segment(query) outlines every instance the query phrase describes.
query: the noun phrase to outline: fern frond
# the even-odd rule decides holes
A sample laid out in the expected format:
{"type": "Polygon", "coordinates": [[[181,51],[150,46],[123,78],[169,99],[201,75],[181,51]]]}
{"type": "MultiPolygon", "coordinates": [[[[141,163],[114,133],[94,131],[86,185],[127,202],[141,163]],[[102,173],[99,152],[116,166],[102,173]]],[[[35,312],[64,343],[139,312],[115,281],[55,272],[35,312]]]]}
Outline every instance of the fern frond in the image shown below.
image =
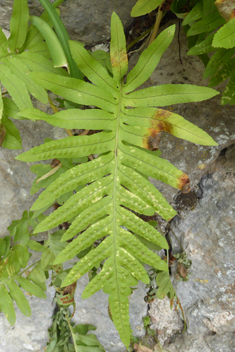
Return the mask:
{"type": "Polygon", "coordinates": [[[112,36],[110,53],[113,72],[113,79],[107,72],[102,65],[89,55],[83,47],[75,42],[70,42],[72,54],[77,65],[93,84],[66,77],[57,76],[53,74],[35,73],[31,75],[38,84],[75,103],[95,106],[99,109],[62,111],[52,116],[29,108],[18,115],[34,120],[42,119],[53,125],[98,129],[104,131],[90,136],[69,137],[59,141],[53,141],[32,149],[18,157],[18,160],[31,161],[44,160],[49,158],[86,156],[92,153],[100,154],[97,158],[87,163],[73,167],[55,180],[39,197],[31,209],[37,210],[49,206],[64,193],[75,190],[78,185],[87,185],[72,196],[60,207],[39,224],[35,232],[51,229],[64,221],[71,220],[71,225],[62,238],[62,242],[74,238],[56,258],[53,264],[58,264],[71,259],[84,249],[92,248],[70,271],[62,284],[66,286],[77,280],[95,266],[106,260],[100,272],[88,285],[83,294],[84,298],[103,288],[104,292],[108,293],[111,312],[114,323],[127,347],[130,339],[130,332],[128,316],[128,297],[131,293],[130,286],[136,285],[139,279],[147,284],[149,280],[142,263],[146,263],[163,272],[168,270],[166,262],[148,248],[140,239],[153,243],[160,248],[169,248],[165,238],[155,229],[132,212],[151,215],[156,212],[167,220],[171,219],[176,213],[160,193],[148,180],[148,175],[179,189],[187,188],[189,181],[188,176],[160,157],[158,151],[151,151],[151,139],[162,130],[194,142],[207,145],[217,144],[207,134],[178,115],[155,107],[184,102],[197,101],[210,98],[218,93],[209,88],[178,85],[167,85],[149,88],[136,92],[131,92],[149,78],[154,69],[153,64],[159,61],[161,56],[172,40],[174,33],[174,26],[168,28],[159,36],[141,56],[136,66],[129,74],[125,83],[123,78],[127,71],[127,61],[124,32],[118,15],[112,14],[112,36]],[[94,248],[93,243],[98,241],[100,243],[94,248]]]}
{"type": "MultiPolygon", "coordinates": [[[[33,70],[45,72],[51,72],[63,75],[69,75],[64,69],[55,69],[49,55],[48,48],[44,41],[44,39],[34,27],[28,26],[29,14],[27,0],[15,0],[13,4],[13,11],[10,23],[10,36],[8,40],[0,28],[0,81],[6,90],[11,96],[15,103],[17,108],[21,110],[33,107],[30,96],[30,94],[40,101],[45,104],[48,102],[48,96],[44,88],[38,84],[30,77],[28,73],[33,70]]],[[[6,99],[4,103],[4,108],[1,114],[0,121],[0,145],[5,148],[14,149],[21,149],[22,146],[19,131],[9,117],[18,118],[17,114],[12,113],[12,109],[9,110],[5,105],[6,99]]],[[[54,35],[54,33],[50,28],[50,24],[47,25],[41,18],[37,20],[43,21],[49,28],[54,35]]],[[[47,15],[44,14],[42,17],[47,20],[47,15]]]]}
{"type": "Polygon", "coordinates": [[[30,293],[41,298],[46,298],[44,291],[46,287],[41,288],[38,284],[31,282],[29,277],[25,278],[22,277],[21,269],[26,267],[28,262],[29,256],[28,248],[19,244],[15,245],[10,249],[9,247],[5,246],[5,252],[2,251],[4,243],[4,238],[1,244],[1,255],[2,257],[0,263],[0,311],[3,311],[10,324],[14,325],[16,318],[15,310],[13,300],[15,301],[18,307],[24,315],[29,316],[31,315],[31,310],[28,301],[22,291],[23,289],[30,293]]]}
{"type": "MultiPolygon", "coordinates": [[[[38,223],[33,217],[32,219],[33,213],[31,212],[24,211],[21,219],[12,221],[12,223],[8,228],[10,235],[0,239],[0,307],[0,311],[4,312],[9,322],[13,325],[15,322],[16,316],[13,301],[15,301],[18,307],[24,315],[29,316],[31,315],[31,310],[27,299],[22,291],[22,289],[29,293],[41,298],[46,298],[44,291],[46,291],[45,281],[46,279],[44,271],[36,265],[26,278],[21,276],[34,265],[27,266],[31,254],[29,252],[28,248],[38,251],[43,251],[44,247],[35,241],[29,240],[30,233],[29,228],[35,228],[38,223]],[[13,243],[18,243],[10,246],[11,242],[10,237],[11,235],[13,238],[13,243]]],[[[66,243],[59,243],[63,248],[68,244],[66,243]]],[[[53,258],[54,261],[55,256],[53,258]]]]}

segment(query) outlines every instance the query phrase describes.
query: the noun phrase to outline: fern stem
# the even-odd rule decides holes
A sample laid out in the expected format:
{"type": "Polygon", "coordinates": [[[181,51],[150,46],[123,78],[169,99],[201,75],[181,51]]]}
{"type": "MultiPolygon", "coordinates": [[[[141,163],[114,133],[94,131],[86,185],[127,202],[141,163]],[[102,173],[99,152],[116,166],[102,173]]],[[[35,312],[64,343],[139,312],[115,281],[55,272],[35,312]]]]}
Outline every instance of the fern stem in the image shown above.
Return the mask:
{"type": "Polygon", "coordinates": [[[64,0],[55,0],[52,4],[53,7],[55,8],[59,6],[64,0]]]}
{"type": "Polygon", "coordinates": [[[148,46],[154,41],[157,35],[157,34],[160,24],[163,14],[163,11],[161,10],[160,9],[162,5],[165,2],[163,1],[161,5],[160,4],[159,9],[157,15],[156,21],[154,25],[152,33],[150,37],[148,46]]]}
{"type": "Polygon", "coordinates": [[[88,134],[90,130],[88,129],[84,130],[80,135],[79,133],[79,136],[86,135],[88,134]]]}
{"type": "Polygon", "coordinates": [[[39,181],[43,180],[56,173],[58,169],[62,166],[62,165],[61,161],[57,166],[53,168],[47,173],[41,177],[36,181],[36,183],[41,182],[39,181]]]}
{"type": "Polygon", "coordinates": [[[70,323],[70,321],[67,314],[65,314],[65,317],[67,321],[71,334],[72,340],[74,347],[75,351],[77,350],[76,346],[77,348],[76,342],[73,337],[73,332],[72,327],[70,323]]]}
{"type": "Polygon", "coordinates": [[[32,267],[39,263],[41,259],[38,260],[25,269],[19,274],[20,276],[32,267]]]}
{"type": "Polygon", "coordinates": [[[126,49],[128,54],[133,53],[128,51],[137,43],[146,37],[152,30],[154,26],[152,26],[148,29],[138,37],[130,43],[127,47],[127,49],[126,49]]]}
{"type": "MultiPolygon", "coordinates": [[[[22,274],[23,274],[32,267],[39,263],[41,259],[38,260],[26,268],[21,272],[17,274],[13,275],[15,276],[10,276],[8,279],[4,280],[3,285],[7,284],[7,282],[8,282],[15,279],[16,278],[18,277],[16,276],[22,276],[22,274]]],[[[0,284],[1,286],[1,281],[0,284]]]]}

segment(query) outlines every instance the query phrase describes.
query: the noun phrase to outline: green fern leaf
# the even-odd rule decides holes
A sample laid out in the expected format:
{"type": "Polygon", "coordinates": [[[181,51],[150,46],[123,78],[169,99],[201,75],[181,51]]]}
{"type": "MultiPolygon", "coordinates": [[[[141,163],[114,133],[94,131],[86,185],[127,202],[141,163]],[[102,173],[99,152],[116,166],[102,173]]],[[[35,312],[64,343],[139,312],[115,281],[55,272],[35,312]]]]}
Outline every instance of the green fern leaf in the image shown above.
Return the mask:
{"type": "Polygon", "coordinates": [[[30,52],[35,53],[41,55],[46,58],[49,59],[51,58],[50,53],[48,49],[48,47],[46,43],[44,42],[40,42],[42,43],[36,44],[30,48],[30,52]]]}
{"type": "Polygon", "coordinates": [[[102,88],[103,88],[107,90],[107,86],[109,86],[110,92],[114,92],[114,96],[116,95],[117,89],[116,85],[114,81],[103,66],[88,53],[89,52],[82,47],[81,47],[80,43],[78,43],[74,41],[70,41],[69,44],[74,57],[74,60],[88,79],[89,79],[95,84],[102,88]]]}
{"type": "Polygon", "coordinates": [[[225,23],[225,21],[220,15],[217,10],[216,11],[212,13],[208,16],[209,15],[206,16],[201,20],[194,23],[190,28],[187,33],[187,36],[192,36],[203,33],[208,32],[210,32],[216,29],[221,26],[225,23]]]}
{"type": "Polygon", "coordinates": [[[11,325],[15,325],[14,324],[16,320],[16,316],[14,307],[13,302],[5,285],[0,285],[0,310],[3,311],[6,317],[11,325]]]}
{"type": "Polygon", "coordinates": [[[29,15],[27,0],[17,0],[19,1],[14,1],[13,6],[13,11],[12,16],[10,22],[10,29],[11,35],[8,41],[8,46],[9,44],[10,51],[16,51],[23,46],[24,43],[26,38],[28,25],[29,15]]]}
{"type": "Polygon", "coordinates": [[[143,262],[161,271],[168,272],[167,263],[147,247],[150,242],[160,248],[169,248],[166,240],[154,227],[140,219],[134,212],[149,215],[156,212],[167,220],[171,219],[176,213],[160,193],[148,180],[149,176],[182,190],[187,189],[189,180],[184,173],[159,156],[159,152],[151,151],[151,138],[161,131],[165,131],[174,135],[200,144],[211,145],[216,144],[207,134],[178,115],[155,107],[183,102],[200,101],[219,94],[209,88],[178,85],[167,85],[149,88],[136,92],[131,92],[145,81],[153,71],[153,63],[159,61],[162,54],[172,40],[174,33],[174,26],[164,31],[141,57],[136,67],[128,74],[126,84],[123,78],[127,71],[127,58],[125,50],[125,39],[121,23],[117,15],[113,13],[111,26],[112,36],[110,52],[113,75],[112,79],[100,63],[90,56],[83,47],[74,42],[70,42],[71,51],[75,61],[81,70],[93,84],[72,78],[59,76],[49,73],[34,73],[30,76],[43,87],[77,104],[92,105],[98,108],[85,111],[74,109],[60,112],[52,116],[33,109],[28,109],[18,115],[33,120],[44,120],[53,125],[87,128],[96,128],[104,131],[88,136],[69,137],[59,141],[52,141],[28,151],[16,159],[30,161],[44,160],[57,157],[70,158],[84,156],[95,153],[100,155],[92,161],[75,166],[58,177],[39,197],[31,209],[37,210],[45,209],[62,195],[75,190],[79,185],[87,185],[73,195],[61,206],[40,223],[34,233],[54,228],[64,221],[72,221],[71,225],[62,237],[62,241],[72,240],[56,257],[54,264],[59,264],[71,259],[83,250],[92,249],[74,265],[63,282],[63,286],[70,285],[103,261],[106,260],[100,272],[88,285],[83,294],[84,299],[102,288],[109,296],[109,303],[114,323],[124,343],[128,347],[130,336],[130,331],[128,315],[128,297],[131,293],[130,286],[136,285],[139,279],[145,283],[149,281],[143,262]]]}
{"type": "Polygon", "coordinates": [[[187,55],[200,55],[215,51],[215,49],[212,45],[213,37],[214,37],[214,33],[212,33],[204,40],[197,44],[188,50],[187,55]]]}
{"type": "Polygon", "coordinates": [[[221,83],[230,77],[231,73],[233,70],[235,66],[235,58],[232,58],[219,70],[211,77],[208,85],[209,87],[213,87],[221,83]]]}
{"type": "Polygon", "coordinates": [[[29,108],[33,107],[28,93],[25,85],[19,78],[12,74],[9,68],[5,65],[0,65],[0,79],[2,83],[7,89],[9,93],[10,94],[20,110],[21,109],[29,108]]]}
{"type": "Polygon", "coordinates": [[[36,16],[30,16],[29,19],[32,24],[37,27],[37,28],[43,36],[47,44],[53,63],[55,67],[68,67],[68,64],[66,56],[58,38],[57,37],[55,33],[47,23],[42,19],[36,16]]]}
{"type": "Polygon", "coordinates": [[[1,27],[0,30],[0,41],[1,45],[0,43],[1,46],[7,43],[7,39],[1,27]]]}
{"type": "Polygon", "coordinates": [[[223,93],[221,100],[221,104],[224,105],[228,103],[231,105],[235,104],[235,74],[233,73],[223,93]]]}
{"type": "Polygon", "coordinates": [[[128,60],[126,50],[126,41],[123,27],[121,22],[118,16],[114,13],[112,14],[111,29],[111,34],[112,32],[110,47],[110,54],[112,69],[113,77],[116,82],[118,86],[122,78],[126,73],[128,68],[128,60]]]}
{"type": "Polygon", "coordinates": [[[175,297],[177,297],[176,294],[175,290],[171,282],[171,280],[168,272],[161,272],[157,274],[156,281],[157,286],[159,287],[157,291],[157,298],[162,299],[166,297],[168,295],[169,298],[171,299],[175,297]]]}
{"type": "MultiPolygon", "coordinates": [[[[21,50],[21,51],[30,50],[31,52],[32,48],[33,47],[39,45],[39,46],[43,43],[44,39],[43,37],[37,28],[31,24],[28,28],[27,33],[26,39],[24,45],[21,50]]],[[[53,28],[53,23],[50,18],[46,11],[39,17],[43,20],[52,28],[53,28]]],[[[59,9],[55,9],[59,16],[60,12],[59,9]]]]}
{"type": "MultiPolygon", "coordinates": [[[[0,263],[0,310],[3,311],[11,325],[15,324],[15,311],[13,301],[14,300],[23,314],[30,317],[31,312],[28,300],[25,297],[21,289],[22,288],[29,292],[41,297],[45,298],[46,296],[39,286],[32,283],[29,278],[24,278],[21,276],[26,270],[20,272],[22,268],[25,268],[28,263],[30,255],[27,246],[22,243],[24,242],[28,242],[28,235],[25,241],[20,241],[21,244],[14,245],[10,248],[11,241],[8,235],[0,241],[1,248],[0,253],[1,258],[0,263]],[[21,288],[17,285],[21,285],[21,288]]],[[[24,231],[22,224],[27,223],[26,215],[25,213],[22,221],[17,221],[9,228],[12,236],[15,236],[15,240],[19,240],[19,238],[25,238],[25,234],[19,233],[19,226],[24,231]]],[[[29,221],[36,221],[27,219],[29,221]]]]}
{"type": "MultiPolygon", "coordinates": [[[[0,65],[0,81],[12,98],[14,102],[10,103],[5,97],[4,110],[1,115],[0,136],[0,145],[5,148],[12,149],[21,149],[21,139],[18,129],[8,117],[19,118],[16,114],[16,109],[19,108],[20,110],[33,107],[30,97],[30,94],[43,103],[46,104],[48,100],[47,92],[27,74],[32,70],[57,73],[63,75],[69,75],[64,69],[56,70],[53,66],[52,62],[48,60],[50,57],[48,49],[42,36],[38,35],[38,30],[33,30],[32,27],[28,27],[29,14],[27,0],[14,0],[13,12],[10,24],[11,35],[8,41],[0,28],[0,60],[2,65],[0,65]]],[[[49,22],[48,27],[53,26],[45,13],[42,17],[49,22]]]]}
{"type": "Polygon", "coordinates": [[[17,106],[14,101],[8,98],[4,97],[3,99],[4,109],[4,114],[8,117],[15,118],[13,119],[18,119],[20,118],[16,115],[19,113],[19,110],[17,106]]]}
{"type": "Polygon", "coordinates": [[[36,82],[59,95],[63,93],[63,97],[73,102],[86,105],[89,105],[91,98],[95,106],[110,112],[113,112],[117,103],[115,99],[112,94],[108,91],[80,80],[68,77],[58,77],[58,80],[54,83],[55,74],[45,74],[43,73],[39,76],[36,72],[32,73],[31,72],[31,76],[36,82]]]}
{"type": "Polygon", "coordinates": [[[162,55],[170,44],[172,42],[175,30],[175,25],[167,27],[167,30],[163,31],[147,49],[141,54],[137,63],[127,76],[127,80],[124,86],[123,91],[127,93],[131,92],[142,84],[148,79],[155,69],[157,64],[158,64],[162,55]]]}
{"type": "Polygon", "coordinates": [[[221,28],[215,33],[213,41],[213,46],[216,47],[222,47],[228,49],[235,47],[235,18],[234,18],[229,21],[221,28]]]}
{"type": "MultiPolygon", "coordinates": [[[[30,293],[31,294],[36,296],[37,297],[42,298],[46,298],[46,294],[43,291],[40,286],[30,281],[29,281],[28,277],[27,279],[17,275],[16,280],[19,284],[25,291],[30,293]]],[[[44,291],[46,290],[45,288],[44,291]]]]}
{"type": "Polygon", "coordinates": [[[12,73],[24,83],[29,93],[31,94],[38,100],[45,104],[48,102],[48,97],[46,91],[40,86],[33,81],[31,77],[27,74],[28,70],[27,66],[20,60],[17,58],[13,56],[12,58],[8,57],[4,59],[2,59],[2,62],[10,69],[12,73]]]}
{"type": "Polygon", "coordinates": [[[216,51],[210,59],[210,60],[207,65],[203,75],[203,78],[207,78],[211,76],[216,73],[216,71],[220,68],[225,64],[226,64],[229,59],[233,56],[235,52],[235,48],[229,49],[223,49],[221,48],[216,51]]]}
{"type": "Polygon", "coordinates": [[[161,0],[138,0],[131,12],[131,16],[134,17],[142,16],[151,12],[161,5],[163,1],[161,0]]]}
{"type": "Polygon", "coordinates": [[[15,150],[16,149],[21,149],[22,147],[21,139],[20,134],[17,128],[14,124],[9,118],[4,115],[3,115],[2,119],[2,123],[5,129],[5,135],[4,139],[2,143],[2,147],[15,150]]]}
{"type": "Polygon", "coordinates": [[[55,73],[59,75],[66,76],[68,76],[68,74],[64,69],[60,68],[54,68],[52,61],[49,60],[34,52],[26,51],[18,55],[17,54],[17,58],[23,62],[29,69],[31,71],[37,71],[51,73],[55,73]]]}
{"type": "Polygon", "coordinates": [[[69,36],[62,21],[61,20],[57,12],[54,7],[58,6],[55,1],[54,6],[47,0],[39,0],[42,5],[46,11],[52,22],[61,45],[65,54],[67,58],[68,64],[68,69],[70,73],[71,77],[73,77],[81,79],[82,75],[80,71],[76,65],[72,57],[70,50],[69,43],[68,45],[69,40],[69,36]]]}
{"type": "Polygon", "coordinates": [[[183,26],[188,25],[193,22],[198,20],[202,18],[203,12],[203,1],[199,1],[191,10],[184,19],[182,24],[183,26]]]}
{"type": "Polygon", "coordinates": [[[15,282],[16,281],[12,280],[7,282],[7,286],[9,290],[10,295],[15,301],[17,305],[23,314],[29,317],[30,315],[31,317],[31,311],[28,300],[25,297],[23,293],[19,287],[15,282]]]}
{"type": "Polygon", "coordinates": [[[115,119],[113,115],[108,112],[106,112],[96,109],[81,110],[75,109],[64,110],[57,113],[58,114],[50,115],[36,109],[26,109],[18,113],[18,117],[22,117],[30,119],[35,121],[39,120],[43,120],[54,126],[57,126],[63,128],[70,128],[89,129],[91,125],[95,129],[108,129],[112,130],[115,125],[115,119]]]}
{"type": "Polygon", "coordinates": [[[90,136],[83,136],[83,138],[77,136],[73,137],[68,137],[62,140],[48,142],[42,147],[36,147],[35,149],[28,152],[23,156],[21,160],[26,161],[35,161],[44,160],[52,158],[73,158],[86,156],[92,154],[99,153],[103,153],[108,151],[114,147],[115,137],[114,133],[101,132],[101,133],[90,136]]]}
{"type": "MultiPolygon", "coordinates": [[[[209,99],[215,95],[215,92],[206,87],[199,87],[191,85],[183,84],[171,85],[173,84],[165,84],[167,85],[156,86],[143,89],[136,91],[125,96],[123,103],[125,107],[131,106],[132,107],[145,107],[166,106],[181,103],[195,102],[200,101],[205,99],[209,99]]],[[[219,94],[218,91],[216,94],[219,94]]]]}
{"type": "Polygon", "coordinates": [[[39,262],[33,269],[29,274],[27,277],[27,283],[24,278],[21,277],[19,282],[19,278],[15,278],[23,288],[26,289],[25,287],[27,287],[32,291],[27,291],[39,297],[46,298],[44,294],[46,293],[42,292],[47,290],[46,283],[45,285],[46,278],[44,270],[41,267],[41,263],[39,262]],[[29,282],[30,279],[33,283],[29,282]],[[26,286],[22,286],[22,285],[22,284],[26,286]]]}

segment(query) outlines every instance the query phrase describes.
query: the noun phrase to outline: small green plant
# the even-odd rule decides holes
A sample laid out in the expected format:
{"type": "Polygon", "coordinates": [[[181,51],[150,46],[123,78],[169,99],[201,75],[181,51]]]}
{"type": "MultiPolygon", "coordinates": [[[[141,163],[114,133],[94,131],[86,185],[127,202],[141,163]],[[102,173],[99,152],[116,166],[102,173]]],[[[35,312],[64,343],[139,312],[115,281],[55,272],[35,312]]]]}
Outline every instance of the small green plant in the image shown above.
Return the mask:
{"type": "Polygon", "coordinates": [[[72,318],[69,310],[65,304],[60,302],[60,304],[57,299],[57,304],[53,318],[52,326],[48,329],[49,337],[49,342],[47,346],[46,352],[84,352],[88,351],[97,352],[105,352],[102,346],[98,341],[94,334],[86,334],[90,331],[96,329],[96,327],[92,325],[85,325],[81,324],[77,325],[71,321],[72,318]]]}
{"type": "Polygon", "coordinates": [[[186,252],[185,251],[181,253],[174,254],[174,258],[176,258],[178,262],[177,272],[176,275],[176,279],[180,281],[188,281],[189,277],[189,268],[191,267],[192,263],[192,261],[188,259],[186,252]]]}
{"type": "Polygon", "coordinates": [[[223,93],[221,100],[222,105],[228,104],[235,105],[235,56],[235,21],[234,14],[235,6],[233,0],[173,0],[170,5],[167,1],[147,0],[138,0],[131,13],[133,17],[145,15],[159,7],[155,24],[149,42],[156,36],[161,20],[167,10],[171,10],[179,18],[183,20],[184,31],[187,35],[188,39],[188,55],[197,55],[203,61],[205,68],[203,78],[210,78],[208,86],[213,87],[229,79],[228,83],[223,93]],[[209,56],[210,52],[214,54],[209,56]]]}
{"type": "MultiPolygon", "coordinates": [[[[18,119],[17,113],[21,110],[33,107],[31,100],[30,95],[45,104],[48,102],[48,93],[27,74],[31,71],[49,72],[67,76],[67,72],[60,68],[55,68],[50,58],[50,53],[43,37],[35,26],[28,24],[30,18],[28,9],[27,0],[14,1],[13,7],[13,11],[10,23],[10,36],[8,40],[0,27],[0,80],[5,89],[0,95],[0,145],[5,148],[12,149],[21,149],[21,140],[19,132],[15,125],[8,117],[18,119]],[[9,93],[12,98],[12,100],[4,96],[9,93]]],[[[52,24],[50,19],[45,12],[39,20],[47,26],[51,30],[52,24]]],[[[56,36],[54,46],[57,50],[60,44],[56,36]]],[[[57,6],[59,2],[57,1],[53,6],[57,6]]]]}
{"type": "Polygon", "coordinates": [[[205,0],[201,1],[198,1],[184,19],[183,24],[188,37],[188,42],[189,48],[188,55],[198,55],[202,60],[206,67],[204,73],[203,78],[210,78],[209,87],[213,87],[228,79],[230,79],[223,93],[221,100],[222,105],[228,104],[232,105],[235,104],[235,47],[235,21],[234,14],[235,6],[233,1],[227,0],[223,1],[219,0],[205,0]],[[214,54],[210,57],[206,54],[212,53],[214,54]]]}

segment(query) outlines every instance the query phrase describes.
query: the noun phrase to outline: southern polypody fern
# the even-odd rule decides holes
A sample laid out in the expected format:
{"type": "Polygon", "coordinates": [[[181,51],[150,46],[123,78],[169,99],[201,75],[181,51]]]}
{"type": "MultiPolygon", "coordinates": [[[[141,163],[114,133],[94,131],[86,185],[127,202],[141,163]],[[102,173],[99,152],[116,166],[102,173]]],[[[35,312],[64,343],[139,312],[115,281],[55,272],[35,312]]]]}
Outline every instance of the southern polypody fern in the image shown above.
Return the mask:
{"type": "Polygon", "coordinates": [[[155,41],[141,55],[137,64],[124,80],[128,67],[124,31],[118,16],[114,12],[112,16],[110,53],[112,66],[112,76],[78,43],[70,42],[71,50],[75,61],[82,72],[93,84],[72,78],[63,77],[52,74],[36,73],[30,75],[37,83],[59,95],[76,103],[98,107],[86,110],[72,109],[51,115],[30,108],[21,112],[20,116],[35,120],[44,120],[55,126],[101,130],[102,132],[87,136],[76,136],[46,143],[21,155],[17,159],[25,161],[35,161],[53,158],[75,158],[94,154],[100,154],[96,159],[71,168],[62,175],[43,192],[33,206],[32,210],[46,209],[63,194],[74,190],[80,185],[87,185],[72,196],[60,207],[39,224],[35,231],[36,233],[54,228],[64,221],[73,222],[63,236],[62,241],[72,240],[57,257],[54,263],[58,264],[69,260],[98,240],[103,239],[100,244],[74,265],[62,284],[66,286],[74,282],[91,269],[105,260],[102,270],[89,283],[83,293],[83,298],[88,297],[100,289],[109,294],[109,304],[113,320],[123,342],[128,346],[130,338],[130,331],[128,315],[128,297],[131,293],[130,286],[136,285],[139,279],[148,284],[149,278],[142,264],[145,263],[163,272],[168,270],[166,262],[141,242],[141,238],[153,243],[160,248],[168,248],[167,241],[158,231],[135,215],[132,211],[150,216],[156,212],[167,221],[177,214],[160,193],[148,180],[148,175],[181,190],[189,183],[188,176],[160,157],[159,151],[150,151],[152,140],[160,131],[166,131],[176,136],[198,144],[211,145],[217,144],[206,133],[176,114],[156,108],[172,104],[204,100],[214,96],[219,93],[209,88],[186,85],[164,85],[133,91],[149,78],[162,55],[171,42],[174,34],[174,25],[161,33],[155,41]]]}

